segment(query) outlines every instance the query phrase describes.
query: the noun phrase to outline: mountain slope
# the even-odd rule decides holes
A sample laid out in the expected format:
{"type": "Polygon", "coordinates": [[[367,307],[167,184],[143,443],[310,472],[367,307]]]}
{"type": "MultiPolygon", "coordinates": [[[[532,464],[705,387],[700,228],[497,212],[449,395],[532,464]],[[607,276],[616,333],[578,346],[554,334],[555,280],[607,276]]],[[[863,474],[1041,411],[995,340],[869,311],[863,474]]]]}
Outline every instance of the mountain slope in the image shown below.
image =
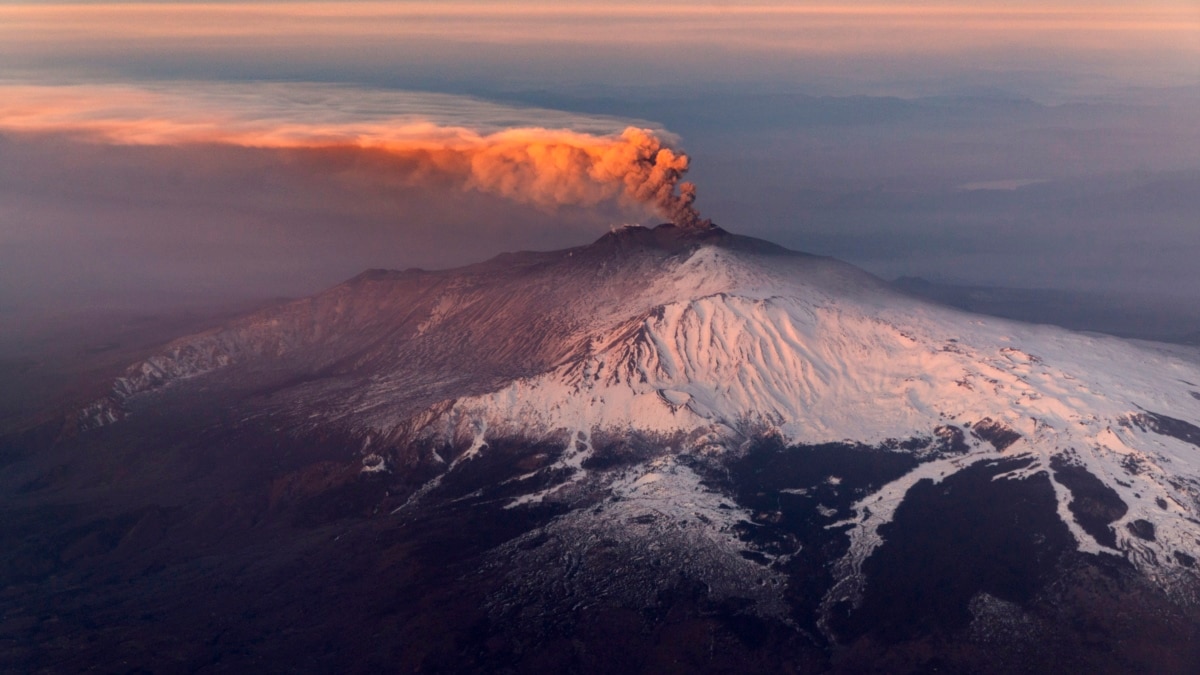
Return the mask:
{"type": "MultiPolygon", "coordinates": [[[[1032,454],[1039,459],[1028,471],[1045,470],[1055,458],[1087,467],[1132,508],[1114,524],[1117,544],[1098,542],[1070,517],[1071,490],[1057,481],[1061,513],[1084,551],[1122,550],[1145,566],[1172,560],[1174,551],[1196,554],[1200,467],[1197,393],[1200,367],[1193,354],[962,314],[895,295],[867,276],[837,262],[790,253],[718,231],[701,232],[629,228],[576,251],[499,258],[461,273],[368,273],[322,295],[174,344],[167,353],[142,363],[114,385],[117,396],[130,397],[183,378],[259,361],[302,362],[310,375],[339,383],[294,386],[289,403],[308,424],[344,423],[363,435],[399,447],[420,440],[455,445],[450,454],[475,453],[492,437],[522,437],[565,445],[575,466],[586,459],[591,434],[650,433],[682,452],[731,449],[759,434],[778,433],[788,444],[851,441],[872,445],[929,434],[952,425],[981,439],[968,458],[1032,454]],[[1127,526],[1136,521],[1153,523],[1157,537],[1149,541],[1127,526]]],[[[936,467],[906,477],[884,494],[902,490],[936,467]]],[[[889,518],[886,509],[857,527],[867,532],[889,518]]]]}
{"type": "MultiPolygon", "coordinates": [[[[275,478],[273,490],[318,497],[341,490],[403,527],[457,509],[467,518],[529,518],[528,524],[480,554],[475,570],[456,582],[487,587],[488,617],[506,639],[545,639],[544,617],[654,608],[686,578],[700,585],[682,595],[733,621],[755,621],[827,656],[829,645],[922,644],[931,636],[1044,666],[1062,655],[1028,656],[1031,643],[1060,628],[1062,607],[1110,607],[1135,589],[1151,604],[1137,611],[1157,617],[1194,608],[1200,527],[1200,362],[1195,350],[1129,342],[966,314],[908,297],[851,266],[726,233],[663,226],[617,230],[592,245],[560,252],[512,254],[457,271],[368,272],[330,291],[180,340],[130,369],[80,420],[84,437],[100,426],[119,427],[196,396],[220,394],[234,429],[266,423],[275,433],[342,438],[325,456],[341,477],[332,488],[313,487],[313,468],[275,478]],[[1092,573],[1125,578],[1117,591],[1096,580],[1069,603],[1053,597],[1092,573]],[[904,604],[894,598],[922,589],[904,604]]],[[[1177,625],[1164,640],[1191,634],[1177,625]]]]}

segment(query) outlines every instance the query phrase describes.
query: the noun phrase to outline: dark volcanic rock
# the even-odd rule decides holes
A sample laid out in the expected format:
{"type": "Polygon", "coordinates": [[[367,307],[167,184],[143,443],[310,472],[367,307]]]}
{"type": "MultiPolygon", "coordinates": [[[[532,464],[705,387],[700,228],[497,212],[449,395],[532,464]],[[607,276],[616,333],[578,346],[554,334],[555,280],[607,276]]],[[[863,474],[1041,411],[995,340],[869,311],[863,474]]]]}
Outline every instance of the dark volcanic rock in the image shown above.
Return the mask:
{"type": "Polygon", "coordinates": [[[1188,422],[1148,411],[1130,416],[1131,422],[1143,429],[1175,438],[1184,442],[1200,447],[1200,428],[1188,422]]]}
{"type": "Polygon", "coordinates": [[[781,568],[793,580],[786,591],[788,601],[794,606],[793,619],[811,635],[819,635],[818,606],[834,581],[830,564],[845,554],[849,544],[845,526],[831,527],[835,522],[854,515],[850,507],[861,496],[911,471],[919,464],[911,454],[867,446],[838,443],[809,446],[786,446],[773,437],[760,440],[741,458],[729,464],[726,481],[741,506],[761,515],[739,529],[739,536],[757,550],[775,555],[792,554],[781,568]]]}
{"type": "Polygon", "coordinates": [[[1156,539],[1155,528],[1151,522],[1143,519],[1138,519],[1131,522],[1127,525],[1129,531],[1136,536],[1144,540],[1153,541],[1156,539]]]}
{"type": "Polygon", "coordinates": [[[1003,451],[1021,438],[1020,434],[1001,423],[990,418],[983,418],[972,427],[972,434],[978,438],[988,442],[999,451],[1003,451]]]}
{"type": "Polygon", "coordinates": [[[1073,500],[1067,505],[1080,527],[1102,545],[1116,549],[1116,539],[1111,524],[1126,514],[1128,507],[1120,498],[1116,491],[1106,485],[1083,467],[1070,463],[1061,456],[1055,456],[1051,462],[1056,480],[1070,490],[1073,500]]]}
{"type": "Polygon", "coordinates": [[[1057,518],[1054,491],[1045,472],[1023,479],[993,479],[998,475],[1029,466],[1030,459],[1017,459],[995,462],[980,462],[935,484],[927,479],[916,483],[898,509],[892,522],[879,529],[884,542],[862,566],[867,582],[861,607],[843,607],[834,627],[844,640],[870,635],[885,641],[903,641],[927,633],[950,633],[966,626],[971,621],[970,602],[980,592],[1017,604],[1027,602],[1054,574],[1061,555],[1073,549],[1073,540],[1066,526],[1057,518]]]}
{"type": "Polygon", "coordinates": [[[942,454],[962,454],[968,452],[970,448],[965,441],[965,436],[961,428],[951,425],[944,425],[936,428],[934,432],[939,440],[939,449],[942,454]]]}

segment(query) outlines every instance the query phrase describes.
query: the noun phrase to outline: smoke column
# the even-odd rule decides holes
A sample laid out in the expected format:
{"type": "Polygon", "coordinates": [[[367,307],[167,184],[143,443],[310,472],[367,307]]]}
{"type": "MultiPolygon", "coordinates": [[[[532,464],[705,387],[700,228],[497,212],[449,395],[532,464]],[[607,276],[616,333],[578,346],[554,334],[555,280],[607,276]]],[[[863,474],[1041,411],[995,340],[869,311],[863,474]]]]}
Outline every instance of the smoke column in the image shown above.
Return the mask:
{"type": "Polygon", "coordinates": [[[69,134],[93,142],[139,145],[224,144],[261,148],[313,149],[318,151],[365,150],[381,156],[411,184],[438,181],[549,209],[564,205],[595,206],[608,201],[642,209],[682,226],[708,227],[694,207],[695,186],[682,180],[690,162],[686,154],[673,149],[653,130],[629,127],[620,132],[594,133],[536,127],[509,128],[488,132],[465,126],[442,126],[415,115],[363,117],[337,109],[315,108],[311,102],[287,100],[260,101],[244,95],[192,97],[180,93],[122,87],[52,87],[0,85],[0,131],[69,134]]]}
{"type": "Polygon", "coordinates": [[[502,196],[513,201],[549,208],[562,205],[594,206],[609,201],[645,208],[681,226],[707,226],[693,206],[695,186],[682,180],[689,166],[688,156],[669,147],[650,130],[629,127],[618,135],[590,135],[570,131],[532,128],[508,130],[485,135],[458,129],[454,138],[440,138],[444,129],[426,139],[412,138],[403,141],[359,142],[360,147],[378,148],[415,183],[428,179],[455,182],[461,187],[502,196]]]}

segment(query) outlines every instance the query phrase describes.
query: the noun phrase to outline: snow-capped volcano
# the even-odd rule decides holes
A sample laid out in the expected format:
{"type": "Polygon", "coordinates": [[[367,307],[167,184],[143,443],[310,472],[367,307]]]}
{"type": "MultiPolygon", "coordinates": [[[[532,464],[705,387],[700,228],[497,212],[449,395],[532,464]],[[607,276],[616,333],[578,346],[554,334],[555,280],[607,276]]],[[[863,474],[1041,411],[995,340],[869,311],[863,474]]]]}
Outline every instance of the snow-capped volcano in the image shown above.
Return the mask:
{"type": "MultiPolygon", "coordinates": [[[[1042,488],[1074,555],[1119,556],[1171,597],[1191,601],[1200,549],[1200,358],[1195,350],[1126,341],[968,314],[906,296],[854,267],[722,231],[662,226],[619,229],[588,246],[557,252],[509,254],[459,271],[371,271],[320,295],[255,314],[221,328],[176,341],[117,380],[111,396],[88,409],[84,426],[102,425],[188,387],[248,392],[237,405],[243,419],[270,418],[290,433],[337,428],[358,440],[346,456],[392,487],[379,504],[399,517],[432,503],[467,500],[514,510],[554,503],[568,510],[554,520],[491,552],[491,563],[515,571],[543,565],[527,542],[553,536],[566,543],[602,533],[632,552],[660,544],[686,553],[679,564],[704,581],[712,594],[753,598],[762,616],[787,616],[778,588],[797,585],[794,566],[826,536],[785,527],[792,509],[844,541],[825,551],[829,580],[809,604],[816,626],[836,641],[838,607],[871,607],[869,568],[885,542],[901,537],[896,514],[931,486],[968,484],[984,472],[984,483],[1042,488]],[[796,450],[777,471],[798,481],[743,494],[738,471],[761,458],[763,445],[796,450]],[[823,475],[805,473],[818,456],[829,465],[823,475]],[[864,453],[886,471],[848,462],[864,453]]],[[[981,587],[968,598],[978,619],[985,603],[1007,592],[981,587]]]]}

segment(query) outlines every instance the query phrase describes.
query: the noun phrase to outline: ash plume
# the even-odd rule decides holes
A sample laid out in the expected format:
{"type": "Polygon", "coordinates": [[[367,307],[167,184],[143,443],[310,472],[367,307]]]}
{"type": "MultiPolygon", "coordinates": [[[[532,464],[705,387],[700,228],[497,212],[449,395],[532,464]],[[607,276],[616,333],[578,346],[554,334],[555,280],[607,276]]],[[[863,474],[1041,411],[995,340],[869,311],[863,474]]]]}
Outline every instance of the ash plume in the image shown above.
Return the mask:
{"type": "MultiPolygon", "coordinates": [[[[693,205],[696,186],[682,180],[690,162],[687,155],[672,149],[649,130],[629,127],[618,136],[599,137],[563,131],[535,130],[514,130],[479,138],[465,145],[446,149],[453,159],[462,162],[466,187],[496,194],[518,201],[544,206],[571,204],[590,206],[614,199],[627,205],[645,207],[681,226],[698,226],[703,222],[693,205]]],[[[388,148],[393,153],[403,155],[406,149],[388,148]]]]}
{"type": "MultiPolygon", "coordinates": [[[[489,122],[485,116],[498,117],[495,105],[467,99],[450,124],[438,124],[436,107],[451,105],[439,99],[434,106],[427,95],[406,111],[376,99],[358,109],[323,90],[304,89],[300,98],[293,88],[273,97],[238,89],[165,90],[122,86],[59,87],[0,85],[0,131],[67,134],[95,142],[126,145],[220,144],[256,148],[313,150],[318,154],[369,153],[410,184],[436,183],[486,193],[549,210],[568,205],[591,207],[612,202],[687,226],[708,226],[693,206],[696,186],[682,180],[690,162],[687,155],[669,146],[666,134],[634,126],[614,129],[614,120],[579,116],[585,131],[537,126],[513,126],[489,122]]],[[[554,122],[573,122],[564,112],[505,109],[504,114],[516,110],[533,119],[543,116],[554,122]]]]}

